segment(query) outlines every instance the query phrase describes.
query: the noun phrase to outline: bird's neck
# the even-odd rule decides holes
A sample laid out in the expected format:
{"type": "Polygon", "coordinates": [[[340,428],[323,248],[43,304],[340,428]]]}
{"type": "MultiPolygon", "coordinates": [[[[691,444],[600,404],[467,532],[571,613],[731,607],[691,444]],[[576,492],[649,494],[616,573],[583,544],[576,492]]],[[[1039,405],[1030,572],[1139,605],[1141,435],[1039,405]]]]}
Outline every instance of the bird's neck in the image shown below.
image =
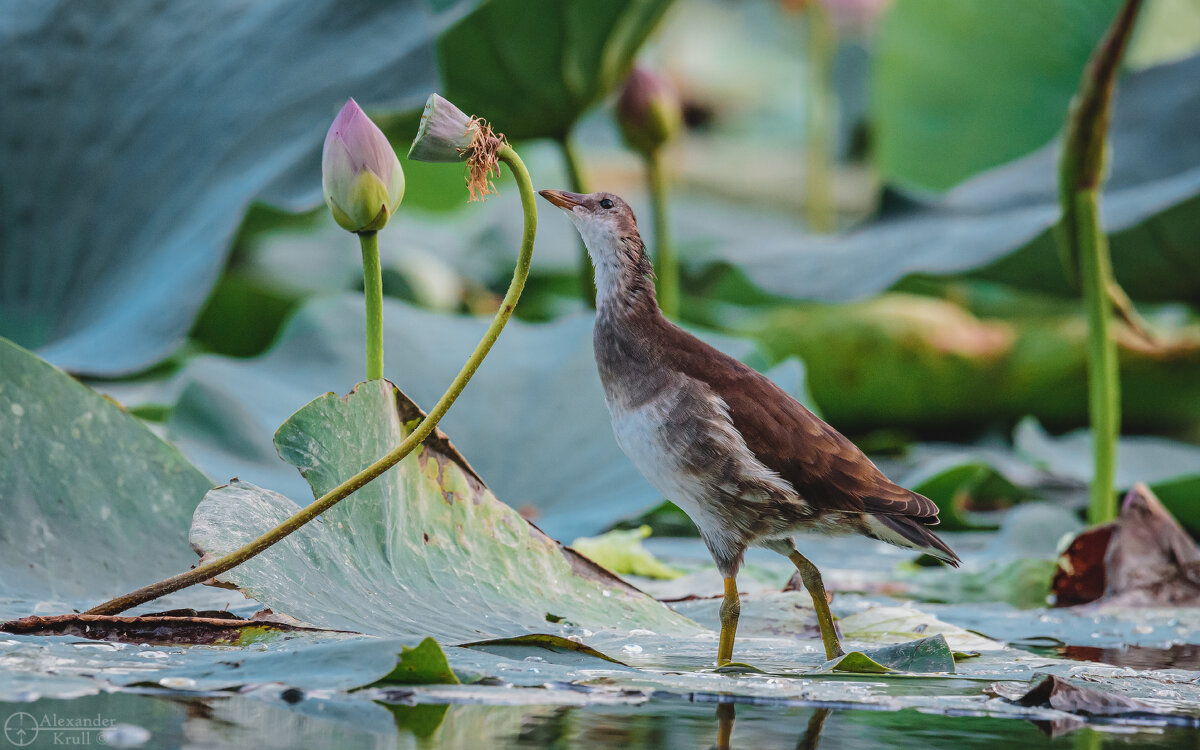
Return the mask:
{"type": "Polygon", "coordinates": [[[633,317],[658,313],[652,266],[647,256],[641,238],[635,234],[610,240],[611,244],[603,253],[591,253],[596,262],[597,313],[600,318],[609,318],[614,322],[625,321],[633,317]]]}

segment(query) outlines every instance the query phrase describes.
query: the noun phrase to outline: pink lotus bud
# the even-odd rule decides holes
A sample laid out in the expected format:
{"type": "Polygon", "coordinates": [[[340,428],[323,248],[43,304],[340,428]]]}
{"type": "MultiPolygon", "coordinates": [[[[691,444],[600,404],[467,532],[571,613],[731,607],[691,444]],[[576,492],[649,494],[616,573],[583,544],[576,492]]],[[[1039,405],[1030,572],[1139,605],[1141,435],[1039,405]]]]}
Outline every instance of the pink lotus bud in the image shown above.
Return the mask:
{"type": "Polygon", "coordinates": [[[332,123],[324,143],[322,165],[322,181],[324,198],[338,224],[350,232],[368,232],[381,230],[402,200],[405,184],[404,174],[397,157],[384,134],[366,115],[353,99],[349,99],[332,123]]]}
{"type": "Polygon", "coordinates": [[[453,104],[434,92],[428,98],[417,133],[408,153],[409,160],[427,162],[450,162],[465,161],[468,167],[467,186],[472,200],[480,199],[496,191],[491,181],[492,174],[499,176],[499,151],[508,145],[502,134],[495,133],[487,122],[479,118],[468,116],[453,104]]]}
{"type": "Polygon", "coordinates": [[[863,34],[871,31],[880,17],[886,12],[891,4],[892,0],[822,0],[822,4],[826,7],[833,19],[835,26],[840,33],[863,34]]]}
{"type": "Polygon", "coordinates": [[[645,155],[656,150],[680,131],[682,127],[682,108],[676,90],[666,78],[645,68],[634,67],[622,88],[617,104],[617,118],[624,137],[629,146],[645,155]]]}

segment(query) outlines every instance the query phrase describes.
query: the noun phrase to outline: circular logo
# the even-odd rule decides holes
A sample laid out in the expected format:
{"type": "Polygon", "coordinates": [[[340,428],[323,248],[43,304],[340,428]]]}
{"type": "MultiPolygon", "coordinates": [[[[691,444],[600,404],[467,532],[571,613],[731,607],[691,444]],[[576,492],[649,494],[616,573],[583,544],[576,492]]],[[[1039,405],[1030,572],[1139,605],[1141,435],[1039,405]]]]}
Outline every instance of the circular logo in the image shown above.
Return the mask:
{"type": "Polygon", "coordinates": [[[10,715],[6,720],[3,726],[4,735],[7,741],[17,746],[27,746],[33,743],[38,735],[39,729],[37,719],[32,715],[26,712],[18,712],[10,715]]]}

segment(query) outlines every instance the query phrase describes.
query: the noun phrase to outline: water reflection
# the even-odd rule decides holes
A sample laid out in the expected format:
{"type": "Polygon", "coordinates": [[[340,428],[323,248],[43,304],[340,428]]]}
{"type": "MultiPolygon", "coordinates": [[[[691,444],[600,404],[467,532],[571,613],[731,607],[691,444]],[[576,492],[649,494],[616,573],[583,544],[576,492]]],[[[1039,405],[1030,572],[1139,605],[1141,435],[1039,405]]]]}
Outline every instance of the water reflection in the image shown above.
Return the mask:
{"type": "MultiPolygon", "coordinates": [[[[833,709],[820,707],[814,709],[808,720],[807,725],[796,746],[796,750],[817,750],[822,730],[827,717],[831,714],[833,709]]],[[[735,703],[731,702],[718,703],[716,714],[718,725],[716,750],[731,750],[731,741],[736,712],[735,703]]]]}
{"type": "Polygon", "coordinates": [[[1137,669],[1174,669],[1200,670],[1200,646],[1193,644],[1174,644],[1167,648],[1160,648],[1132,645],[1108,648],[1068,645],[1056,649],[1057,654],[1065,658],[1098,662],[1112,665],[1137,669]]]}
{"type": "MultiPolygon", "coordinates": [[[[66,719],[91,716],[144,728],[152,735],[144,747],[163,748],[372,748],[496,748],[518,750],[537,748],[604,750],[692,750],[712,747],[751,750],[838,748],[903,748],[963,750],[1003,747],[1074,749],[1196,748],[1200,737],[1195,730],[1172,727],[1139,730],[1111,727],[1099,732],[1084,726],[1064,736],[1047,736],[1027,721],[986,717],[954,717],[910,711],[878,711],[826,707],[694,702],[683,696],[657,698],[641,705],[566,706],[446,705],[384,705],[340,693],[288,702],[279,688],[263,688],[236,694],[199,696],[119,693],[67,700],[44,700],[20,704],[0,704],[0,725],[15,712],[66,719]]],[[[40,732],[26,747],[54,747],[63,743],[49,730],[40,732]]]]}

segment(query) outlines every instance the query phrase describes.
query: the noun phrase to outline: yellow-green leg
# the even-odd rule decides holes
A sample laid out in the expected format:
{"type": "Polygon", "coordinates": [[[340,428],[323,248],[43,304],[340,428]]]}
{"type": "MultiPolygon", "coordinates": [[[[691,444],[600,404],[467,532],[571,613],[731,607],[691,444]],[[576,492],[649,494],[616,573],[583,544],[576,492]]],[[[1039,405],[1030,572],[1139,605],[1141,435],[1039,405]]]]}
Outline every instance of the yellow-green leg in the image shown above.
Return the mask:
{"type": "Polygon", "coordinates": [[[732,654],[737,625],[740,613],[740,602],[735,577],[725,577],[724,582],[724,599],[719,611],[721,626],[721,630],[718,651],[718,666],[724,665],[732,661],[732,654]]]}
{"type": "Polygon", "coordinates": [[[821,576],[815,565],[797,551],[793,550],[788,556],[798,570],[805,587],[812,598],[827,658],[832,659],[845,654],[838,638],[821,576]]]}

